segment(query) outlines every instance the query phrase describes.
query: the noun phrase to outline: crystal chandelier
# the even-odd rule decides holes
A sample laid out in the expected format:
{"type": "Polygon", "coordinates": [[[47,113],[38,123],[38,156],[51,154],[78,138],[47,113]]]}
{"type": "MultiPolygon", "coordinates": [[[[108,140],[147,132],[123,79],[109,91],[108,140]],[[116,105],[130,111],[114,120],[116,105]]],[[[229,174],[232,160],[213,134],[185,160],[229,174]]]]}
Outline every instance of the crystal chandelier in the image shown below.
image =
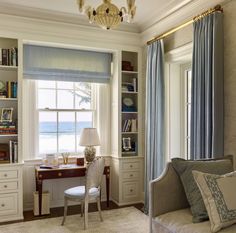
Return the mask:
{"type": "Polygon", "coordinates": [[[125,7],[121,7],[120,9],[115,5],[111,3],[111,0],[103,0],[103,3],[97,7],[97,9],[93,8],[90,6],[85,6],[85,0],[77,0],[79,11],[87,15],[90,23],[96,23],[102,28],[107,30],[112,29],[118,26],[121,22],[125,21],[130,23],[133,19],[136,11],[135,0],[127,0],[127,10],[125,7]]]}

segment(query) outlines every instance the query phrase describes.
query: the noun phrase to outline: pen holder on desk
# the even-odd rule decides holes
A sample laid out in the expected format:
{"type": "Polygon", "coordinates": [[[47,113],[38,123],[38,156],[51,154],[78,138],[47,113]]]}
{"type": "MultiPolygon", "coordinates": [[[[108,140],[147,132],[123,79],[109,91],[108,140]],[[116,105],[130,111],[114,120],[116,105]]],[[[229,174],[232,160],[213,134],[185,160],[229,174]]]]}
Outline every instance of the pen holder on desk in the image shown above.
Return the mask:
{"type": "Polygon", "coordinates": [[[67,165],[65,164],[68,164],[69,157],[70,153],[62,153],[63,163],[63,164],[67,165]]]}

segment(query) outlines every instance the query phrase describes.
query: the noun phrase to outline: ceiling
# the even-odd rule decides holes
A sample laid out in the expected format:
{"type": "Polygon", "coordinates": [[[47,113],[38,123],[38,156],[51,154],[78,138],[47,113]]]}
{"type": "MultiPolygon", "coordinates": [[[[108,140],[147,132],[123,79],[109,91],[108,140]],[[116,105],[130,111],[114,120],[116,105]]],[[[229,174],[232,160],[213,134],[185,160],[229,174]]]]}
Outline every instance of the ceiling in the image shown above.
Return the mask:
{"type": "MultiPolygon", "coordinates": [[[[44,19],[48,19],[57,21],[75,23],[77,24],[88,25],[88,21],[86,16],[80,14],[77,7],[76,0],[13,0],[0,0],[0,13],[44,19]]],[[[129,30],[139,32],[143,32],[154,24],[160,21],[184,6],[193,1],[194,0],[136,0],[137,9],[135,18],[132,24],[123,23],[123,29],[119,30],[125,30],[125,28],[129,30]]],[[[103,0],[86,0],[85,3],[94,7],[98,6],[103,0]]],[[[112,3],[116,4],[119,8],[126,5],[126,0],[112,0],[112,3]]]]}

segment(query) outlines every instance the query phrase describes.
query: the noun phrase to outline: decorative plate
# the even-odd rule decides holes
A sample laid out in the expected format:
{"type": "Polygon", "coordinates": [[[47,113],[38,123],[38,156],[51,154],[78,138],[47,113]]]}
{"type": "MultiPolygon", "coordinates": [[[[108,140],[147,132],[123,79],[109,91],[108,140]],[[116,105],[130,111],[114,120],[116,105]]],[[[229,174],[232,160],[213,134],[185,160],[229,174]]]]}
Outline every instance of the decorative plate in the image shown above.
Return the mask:
{"type": "Polygon", "coordinates": [[[2,81],[0,81],[0,91],[3,91],[5,88],[5,83],[2,81]]]}
{"type": "Polygon", "coordinates": [[[124,105],[129,107],[134,105],[134,103],[132,99],[127,97],[123,99],[123,103],[124,105]]]}

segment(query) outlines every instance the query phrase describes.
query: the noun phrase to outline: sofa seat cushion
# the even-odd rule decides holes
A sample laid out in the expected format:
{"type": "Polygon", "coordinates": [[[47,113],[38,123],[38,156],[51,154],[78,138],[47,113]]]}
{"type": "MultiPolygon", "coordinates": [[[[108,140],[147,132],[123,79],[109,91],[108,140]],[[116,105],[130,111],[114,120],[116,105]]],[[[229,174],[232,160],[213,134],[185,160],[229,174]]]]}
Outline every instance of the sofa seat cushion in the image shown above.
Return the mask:
{"type": "MultiPolygon", "coordinates": [[[[210,222],[208,221],[197,223],[192,223],[192,215],[190,209],[183,209],[175,211],[174,211],[161,215],[153,219],[154,230],[153,232],[161,233],[161,231],[155,231],[155,229],[165,229],[164,233],[165,232],[170,233],[211,233],[210,224],[210,222]]],[[[221,233],[235,233],[236,231],[236,224],[231,226],[220,231],[218,232],[221,233]]]]}

